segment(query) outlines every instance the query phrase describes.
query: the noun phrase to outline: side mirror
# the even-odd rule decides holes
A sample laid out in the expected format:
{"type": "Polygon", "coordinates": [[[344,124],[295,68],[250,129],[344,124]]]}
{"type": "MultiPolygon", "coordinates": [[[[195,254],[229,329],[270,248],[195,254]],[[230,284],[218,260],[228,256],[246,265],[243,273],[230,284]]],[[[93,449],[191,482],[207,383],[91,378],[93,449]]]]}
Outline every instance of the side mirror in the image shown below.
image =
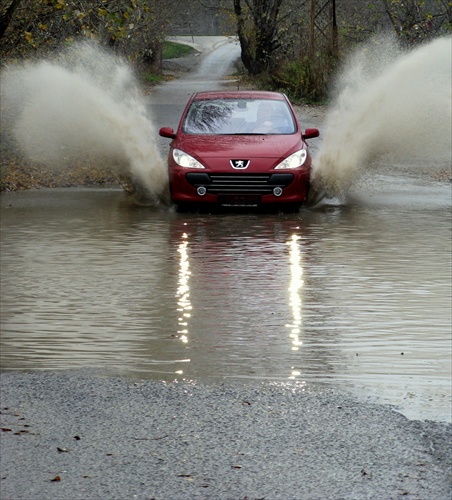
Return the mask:
{"type": "Polygon", "coordinates": [[[176,136],[173,129],[169,127],[164,127],[159,130],[159,135],[166,138],[174,139],[176,136]]]}
{"type": "Polygon", "coordinates": [[[315,128],[310,128],[306,129],[304,134],[302,134],[303,139],[309,139],[314,138],[319,136],[319,130],[315,128]]]}

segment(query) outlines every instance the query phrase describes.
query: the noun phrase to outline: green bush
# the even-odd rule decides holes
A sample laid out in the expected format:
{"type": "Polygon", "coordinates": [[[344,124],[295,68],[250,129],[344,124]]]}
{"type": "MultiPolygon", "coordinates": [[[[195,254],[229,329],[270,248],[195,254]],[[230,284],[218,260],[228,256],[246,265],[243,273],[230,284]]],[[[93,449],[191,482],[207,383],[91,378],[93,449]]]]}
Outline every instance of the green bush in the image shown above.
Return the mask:
{"type": "Polygon", "coordinates": [[[156,83],[160,83],[164,80],[162,76],[163,75],[151,73],[146,73],[143,78],[148,83],[152,83],[150,84],[156,83]]]}
{"type": "Polygon", "coordinates": [[[275,90],[284,91],[292,100],[305,102],[318,103],[324,101],[327,96],[327,91],[332,73],[334,69],[335,60],[332,57],[316,55],[314,56],[307,56],[299,60],[282,62],[269,76],[269,85],[275,90]]]}
{"type": "Polygon", "coordinates": [[[187,56],[194,52],[196,52],[194,48],[190,46],[184,44],[176,43],[177,42],[164,41],[162,49],[162,59],[170,59],[182,57],[187,56]]]}

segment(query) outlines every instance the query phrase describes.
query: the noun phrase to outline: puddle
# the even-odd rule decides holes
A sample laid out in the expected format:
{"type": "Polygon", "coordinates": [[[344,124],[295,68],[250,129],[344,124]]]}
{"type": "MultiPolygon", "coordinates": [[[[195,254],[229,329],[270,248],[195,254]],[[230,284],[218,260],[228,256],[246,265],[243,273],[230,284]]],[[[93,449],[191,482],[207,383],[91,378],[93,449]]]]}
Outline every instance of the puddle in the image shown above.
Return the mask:
{"type": "Polygon", "coordinates": [[[125,376],[168,380],[187,379],[207,382],[261,380],[307,384],[314,382],[344,388],[364,398],[394,405],[410,418],[450,420],[451,340],[451,286],[450,185],[417,188],[416,196],[394,192],[392,198],[378,190],[365,195],[357,193],[348,206],[332,206],[288,215],[262,214],[178,214],[171,210],[137,207],[129,203],[122,192],[111,190],[45,190],[2,194],[1,243],[1,369],[6,370],[88,369],[102,376],[125,376]]]}

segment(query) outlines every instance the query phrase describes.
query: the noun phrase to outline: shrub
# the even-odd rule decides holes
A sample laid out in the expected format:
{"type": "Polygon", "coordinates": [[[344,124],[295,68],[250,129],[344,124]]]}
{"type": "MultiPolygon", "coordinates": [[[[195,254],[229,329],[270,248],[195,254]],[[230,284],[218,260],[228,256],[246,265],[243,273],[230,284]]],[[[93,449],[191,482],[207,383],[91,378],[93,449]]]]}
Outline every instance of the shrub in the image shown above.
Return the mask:
{"type": "Polygon", "coordinates": [[[283,62],[269,75],[271,87],[284,92],[295,100],[301,100],[307,102],[321,102],[325,100],[327,96],[327,91],[331,76],[334,69],[335,59],[329,56],[316,55],[312,56],[305,56],[300,60],[283,62]]]}

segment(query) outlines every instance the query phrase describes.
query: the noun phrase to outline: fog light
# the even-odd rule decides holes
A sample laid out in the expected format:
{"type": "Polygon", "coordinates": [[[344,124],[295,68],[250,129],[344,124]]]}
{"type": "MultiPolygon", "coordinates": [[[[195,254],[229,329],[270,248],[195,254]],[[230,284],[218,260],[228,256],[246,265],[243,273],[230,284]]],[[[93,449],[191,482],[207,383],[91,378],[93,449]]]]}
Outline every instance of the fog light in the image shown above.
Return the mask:
{"type": "Polygon", "coordinates": [[[201,186],[197,188],[197,193],[199,196],[203,196],[207,193],[207,189],[203,186],[201,186]]]}
{"type": "Polygon", "coordinates": [[[282,195],[283,191],[281,187],[278,186],[273,189],[273,194],[278,197],[282,195]]]}

